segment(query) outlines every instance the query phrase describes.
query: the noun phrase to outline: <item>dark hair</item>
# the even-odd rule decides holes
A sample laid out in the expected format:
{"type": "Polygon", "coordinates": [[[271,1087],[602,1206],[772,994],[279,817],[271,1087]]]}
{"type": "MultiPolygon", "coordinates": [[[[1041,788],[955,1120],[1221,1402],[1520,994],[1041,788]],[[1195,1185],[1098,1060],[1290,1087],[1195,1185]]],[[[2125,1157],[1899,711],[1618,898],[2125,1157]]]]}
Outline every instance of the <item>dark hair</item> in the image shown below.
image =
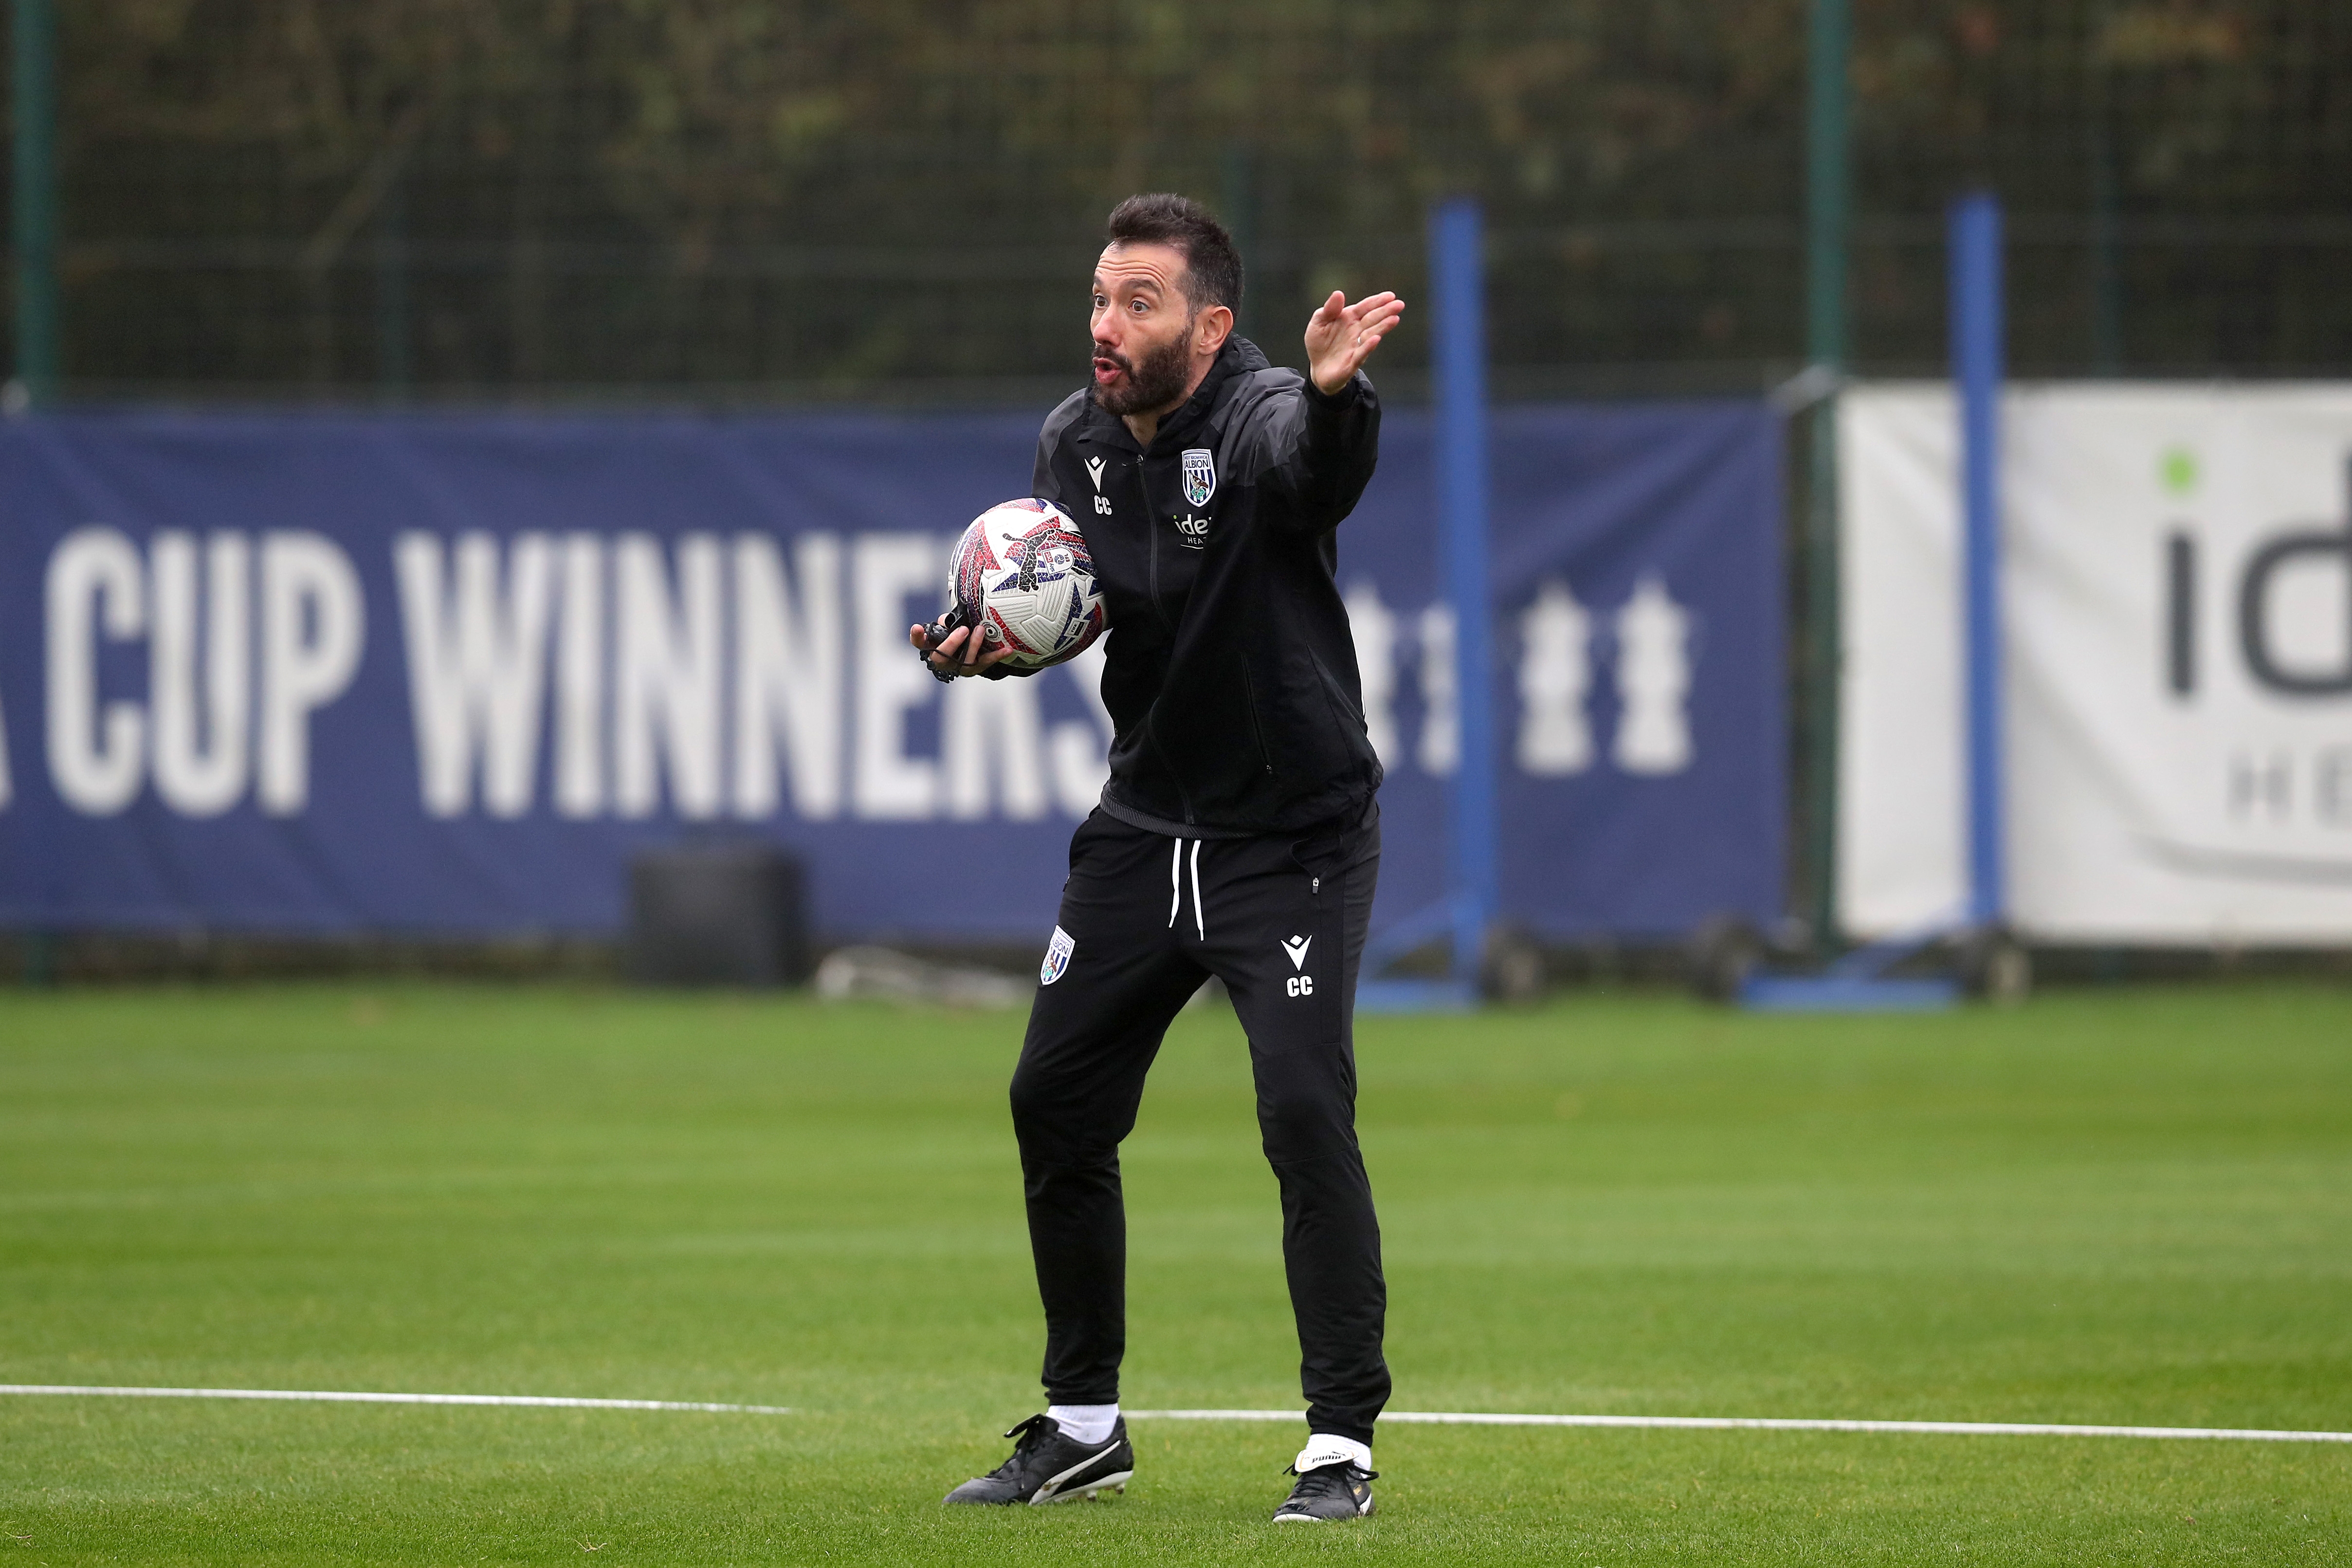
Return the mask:
{"type": "Polygon", "coordinates": [[[1227,230],[1201,205],[1181,195],[1162,193],[1132,195],[1120,203],[1109,215],[1107,239],[1115,244],[1166,244],[1175,248],[1186,258],[1185,295],[1193,310],[1219,304],[1238,314],[1243,294],[1243,261],[1227,230]]]}

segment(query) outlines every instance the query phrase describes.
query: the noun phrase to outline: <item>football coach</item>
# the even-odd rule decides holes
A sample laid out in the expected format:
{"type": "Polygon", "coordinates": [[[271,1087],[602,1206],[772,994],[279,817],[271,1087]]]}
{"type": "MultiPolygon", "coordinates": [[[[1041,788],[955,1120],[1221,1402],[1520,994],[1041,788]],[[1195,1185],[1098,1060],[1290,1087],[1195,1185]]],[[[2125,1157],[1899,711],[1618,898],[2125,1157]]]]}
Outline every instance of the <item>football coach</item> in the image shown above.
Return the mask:
{"type": "MultiPolygon", "coordinates": [[[[1367,738],[1349,625],[1336,583],[1336,533],[1374,472],[1380,405],[1360,367],[1405,309],[1391,292],[1350,303],[1336,291],[1312,314],[1305,331],[1307,374],[1277,368],[1234,330],[1244,269],[1229,234],[1200,205],[1178,195],[1145,195],[1115,208],[1091,286],[1092,384],[1057,406],[1041,431],[1033,489],[1080,521],[1111,626],[1100,690],[1116,727],[1101,802],[1072,838],[1067,882],[1010,1093],[1047,1337],[1043,1376],[1051,1406],[1012,1429],[1017,1447],[1000,1468],[955,1489],[948,1503],[1043,1503],[1125,1486],[1136,1465],[1117,1402],[1125,1337],[1125,1225],[1118,1154],[1166,1027],[1208,975],[1223,980],[1249,1040],[1264,1149],[1280,1184],[1286,1272],[1299,1338],[1309,1436],[1276,1521],[1314,1522],[1370,1514],[1373,1425],[1391,1391],[1382,1349],[1385,1294],[1374,1205],[1354,1131],[1353,997],[1379,861],[1379,761],[1367,738]]],[[[969,630],[911,627],[913,642],[941,677],[1008,674],[969,630]]]]}

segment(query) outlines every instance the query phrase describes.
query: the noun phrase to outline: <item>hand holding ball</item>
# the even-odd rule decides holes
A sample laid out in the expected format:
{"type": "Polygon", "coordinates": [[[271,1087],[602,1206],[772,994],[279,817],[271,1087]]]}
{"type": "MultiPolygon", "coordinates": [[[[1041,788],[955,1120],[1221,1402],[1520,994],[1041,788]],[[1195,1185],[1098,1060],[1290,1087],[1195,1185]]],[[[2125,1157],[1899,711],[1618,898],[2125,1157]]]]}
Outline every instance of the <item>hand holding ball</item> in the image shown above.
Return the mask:
{"type": "Polygon", "coordinates": [[[944,680],[1001,663],[1012,670],[1030,671],[1063,662],[1087,648],[1108,626],[1087,542],[1074,520],[1046,500],[1020,500],[992,507],[968,525],[951,557],[948,584],[949,604],[935,626],[915,628],[915,641],[934,673],[944,680]],[[957,661],[943,668],[931,655],[951,655],[957,661]],[[974,635],[981,640],[977,658],[970,650],[974,635]],[[943,646],[961,630],[955,648],[943,646]]]}

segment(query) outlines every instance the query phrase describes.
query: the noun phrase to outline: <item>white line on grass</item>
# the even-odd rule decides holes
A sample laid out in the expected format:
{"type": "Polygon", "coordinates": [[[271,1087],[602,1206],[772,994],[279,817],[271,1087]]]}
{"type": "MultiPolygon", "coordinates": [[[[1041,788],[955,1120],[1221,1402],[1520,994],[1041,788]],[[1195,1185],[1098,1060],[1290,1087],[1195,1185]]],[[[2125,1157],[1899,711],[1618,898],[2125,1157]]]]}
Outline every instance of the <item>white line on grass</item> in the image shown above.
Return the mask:
{"type": "MultiPolygon", "coordinates": [[[[1963,1435],[2015,1435],[2323,1443],[2352,1443],[2352,1432],[2008,1423],[1982,1423],[1838,1419],[1644,1416],[1641,1415],[1386,1412],[1378,1418],[1381,1424],[1417,1424],[1601,1427],[1735,1429],[1963,1435]]],[[[1132,1419],[1292,1421],[1303,1419],[1298,1410],[1129,1410],[1122,1413],[1132,1419]]]]}
{"type": "Polygon", "coordinates": [[[526,1406],[782,1415],[794,1413],[790,1407],[734,1404],[551,1396],[370,1392],[257,1390],[196,1388],[0,1384],[0,1394],[193,1398],[424,1405],[526,1406]]]}
{"type": "MultiPolygon", "coordinates": [[[[1393,1424],[1646,1428],[1744,1429],[1980,1436],[2044,1436],[2352,1444],[2352,1432],[2010,1423],[1486,1413],[1386,1412],[1379,1420],[1393,1424]]],[[[793,1407],[738,1404],[552,1396],[334,1391],[302,1391],[81,1385],[0,1384],[0,1394],[189,1398],[454,1405],[494,1405],[775,1415],[795,1414],[793,1407]]],[[[1300,1421],[1304,1413],[1297,1410],[1175,1409],[1125,1411],[1129,1418],[1208,1421],[1300,1421]]]]}

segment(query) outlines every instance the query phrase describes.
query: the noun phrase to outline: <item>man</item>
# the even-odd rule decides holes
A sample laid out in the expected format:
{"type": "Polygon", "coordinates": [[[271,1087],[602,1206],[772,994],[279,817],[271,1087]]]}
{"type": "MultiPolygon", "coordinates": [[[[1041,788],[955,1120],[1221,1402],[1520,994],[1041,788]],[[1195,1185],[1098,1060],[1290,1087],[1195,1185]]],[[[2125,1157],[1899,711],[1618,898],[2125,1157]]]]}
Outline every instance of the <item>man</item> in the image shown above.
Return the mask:
{"type": "MultiPolygon", "coordinates": [[[[1135,1465],[1117,1402],[1124,1335],[1125,1228],[1118,1156],[1168,1023],[1209,974],[1223,979],[1249,1037],[1265,1151],[1280,1182],[1286,1273],[1300,1340],[1310,1436],[1276,1521],[1309,1522],[1370,1514],[1373,1424],[1391,1389],[1381,1349],[1385,1293],[1372,1199],[1353,1131],[1352,999],[1379,859],[1378,760],[1366,737],[1350,630],[1335,582],[1335,534],[1374,470],[1380,409],[1360,366],[1404,310],[1388,292],[1351,304],[1334,292],[1307,325],[1307,375],[1272,367],[1255,345],[1231,335],[1242,289],[1242,263],[1225,231],[1194,202],[1164,195],[1131,197],[1114,210],[1092,288],[1093,385],[1060,405],[1042,430],[1033,488],[1081,521],[1112,626],[1100,688],[1117,731],[1100,805],[1075,835],[1063,901],[1011,1093],[1047,1340],[1044,1375],[1051,1407],[1007,1432],[1019,1445],[998,1470],[955,1489],[949,1503],[1045,1503],[1124,1486],[1135,1465]]],[[[989,673],[1002,656],[967,628],[914,627],[911,638],[942,677],[989,673]]]]}

